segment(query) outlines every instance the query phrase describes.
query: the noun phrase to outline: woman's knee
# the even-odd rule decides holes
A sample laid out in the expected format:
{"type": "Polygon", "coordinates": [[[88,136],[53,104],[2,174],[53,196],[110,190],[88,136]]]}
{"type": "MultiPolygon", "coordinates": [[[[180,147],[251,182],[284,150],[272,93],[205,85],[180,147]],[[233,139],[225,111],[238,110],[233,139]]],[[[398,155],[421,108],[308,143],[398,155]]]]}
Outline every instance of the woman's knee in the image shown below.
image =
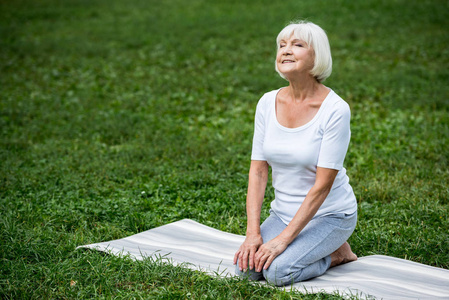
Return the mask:
{"type": "MultiPolygon", "coordinates": [[[[286,267],[282,267],[275,265],[271,265],[268,269],[263,271],[263,275],[266,281],[277,286],[283,286],[291,284],[295,283],[294,282],[293,272],[289,271],[290,268],[286,267]]],[[[298,270],[299,272],[302,270],[298,270]]]]}
{"type": "Polygon", "coordinates": [[[330,263],[330,255],[313,263],[308,265],[300,264],[293,266],[290,264],[272,264],[268,269],[263,271],[263,276],[268,282],[277,286],[282,286],[287,285],[306,280],[322,275],[329,267],[330,263]]]}
{"type": "Polygon", "coordinates": [[[238,263],[238,261],[235,267],[235,274],[240,277],[243,278],[247,278],[250,280],[254,281],[261,280],[263,277],[262,272],[255,272],[254,270],[240,271],[238,263]]]}

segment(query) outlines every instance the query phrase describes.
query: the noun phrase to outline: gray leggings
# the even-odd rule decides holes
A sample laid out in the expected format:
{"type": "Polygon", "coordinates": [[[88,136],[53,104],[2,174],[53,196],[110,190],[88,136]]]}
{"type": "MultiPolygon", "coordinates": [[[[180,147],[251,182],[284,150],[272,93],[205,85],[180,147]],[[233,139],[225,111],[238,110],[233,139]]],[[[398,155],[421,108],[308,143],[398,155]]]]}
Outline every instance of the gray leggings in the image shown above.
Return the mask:
{"type": "MultiPolygon", "coordinates": [[[[275,258],[269,268],[260,272],[256,272],[252,269],[245,272],[240,271],[237,262],[236,269],[236,274],[240,276],[248,276],[254,280],[259,280],[264,278],[269,282],[278,286],[281,286],[309,279],[321,275],[330,267],[331,261],[330,254],[339,248],[350,236],[355,228],[357,220],[357,212],[350,215],[342,213],[323,216],[312,219],[307,225],[286,249],[285,251],[275,258]]],[[[261,226],[261,233],[264,243],[278,236],[287,227],[275,213],[271,211],[270,216],[265,220],[261,226]]]]}

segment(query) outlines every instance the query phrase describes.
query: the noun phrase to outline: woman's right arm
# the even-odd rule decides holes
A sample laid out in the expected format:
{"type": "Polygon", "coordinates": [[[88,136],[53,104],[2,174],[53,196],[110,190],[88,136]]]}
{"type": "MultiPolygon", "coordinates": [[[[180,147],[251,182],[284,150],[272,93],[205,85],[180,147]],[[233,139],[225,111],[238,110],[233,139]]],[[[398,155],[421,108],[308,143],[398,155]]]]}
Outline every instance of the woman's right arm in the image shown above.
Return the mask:
{"type": "Polygon", "coordinates": [[[248,267],[252,270],[254,267],[254,256],[258,249],[263,243],[263,242],[260,232],[260,224],[261,210],[268,178],[268,163],[265,161],[252,160],[249,173],[248,189],[246,202],[247,218],[247,228],[245,241],[243,243],[235,254],[234,259],[234,264],[236,264],[238,258],[239,265],[239,269],[246,271],[248,267]]]}

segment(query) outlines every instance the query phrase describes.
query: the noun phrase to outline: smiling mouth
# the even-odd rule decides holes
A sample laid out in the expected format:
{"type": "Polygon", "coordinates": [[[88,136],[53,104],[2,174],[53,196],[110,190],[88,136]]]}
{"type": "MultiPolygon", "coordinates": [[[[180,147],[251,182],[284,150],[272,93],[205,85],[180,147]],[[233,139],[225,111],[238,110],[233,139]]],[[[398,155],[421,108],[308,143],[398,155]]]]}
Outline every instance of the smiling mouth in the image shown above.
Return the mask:
{"type": "Polygon", "coordinates": [[[294,61],[292,60],[284,60],[282,61],[283,65],[285,63],[294,63],[294,61]]]}

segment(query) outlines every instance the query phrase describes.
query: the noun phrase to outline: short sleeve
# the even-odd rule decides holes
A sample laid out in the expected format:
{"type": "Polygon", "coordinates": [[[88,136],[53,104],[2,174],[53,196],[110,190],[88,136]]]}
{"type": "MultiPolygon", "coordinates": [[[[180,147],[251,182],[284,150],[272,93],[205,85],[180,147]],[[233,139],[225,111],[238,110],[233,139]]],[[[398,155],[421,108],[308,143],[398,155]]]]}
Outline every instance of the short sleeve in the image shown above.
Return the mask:
{"type": "Polygon", "coordinates": [[[266,112],[264,103],[265,103],[263,96],[259,101],[257,105],[255,116],[254,127],[254,132],[252,148],[251,160],[257,160],[266,161],[263,152],[263,146],[265,134],[265,112],[266,112]]]}
{"type": "Polygon", "coordinates": [[[343,164],[348,148],[351,134],[350,129],[350,109],[348,104],[342,100],[337,102],[332,111],[325,127],[317,165],[319,167],[340,170],[343,168],[343,164]]]}

